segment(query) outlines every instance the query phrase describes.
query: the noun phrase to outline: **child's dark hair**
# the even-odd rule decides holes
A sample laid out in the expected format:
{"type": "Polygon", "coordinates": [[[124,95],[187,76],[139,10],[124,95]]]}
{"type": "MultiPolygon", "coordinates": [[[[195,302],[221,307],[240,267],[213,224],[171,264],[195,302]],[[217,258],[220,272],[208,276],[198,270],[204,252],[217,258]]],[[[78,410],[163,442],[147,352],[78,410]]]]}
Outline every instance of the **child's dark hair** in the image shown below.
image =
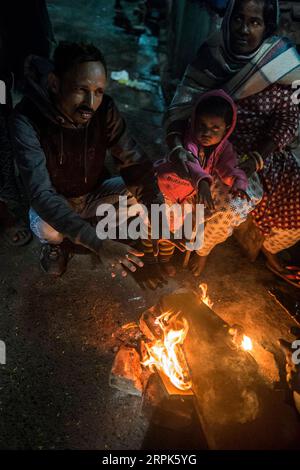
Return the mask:
{"type": "Polygon", "coordinates": [[[105,70],[107,76],[107,68],[105,60],[103,55],[101,51],[92,44],[84,43],[74,43],[66,41],[61,41],[58,45],[54,52],[53,60],[54,64],[54,71],[57,76],[61,77],[69,70],[76,65],[81,63],[93,61],[94,62],[101,62],[105,70]]]}
{"type": "Polygon", "coordinates": [[[233,121],[233,110],[232,106],[229,101],[224,98],[220,96],[211,96],[202,100],[197,106],[195,112],[195,117],[198,118],[203,115],[212,116],[217,116],[223,118],[225,122],[226,126],[231,126],[233,121]]]}

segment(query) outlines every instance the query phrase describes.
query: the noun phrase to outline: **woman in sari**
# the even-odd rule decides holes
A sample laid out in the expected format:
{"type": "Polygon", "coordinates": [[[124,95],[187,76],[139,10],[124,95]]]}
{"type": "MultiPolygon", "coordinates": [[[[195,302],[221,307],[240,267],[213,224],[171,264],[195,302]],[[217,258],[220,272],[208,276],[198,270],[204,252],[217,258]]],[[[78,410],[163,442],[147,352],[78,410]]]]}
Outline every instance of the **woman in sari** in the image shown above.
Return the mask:
{"type": "Polygon", "coordinates": [[[239,166],[245,171],[249,179],[248,201],[235,198],[218,183],[212,189],[213,198],[217,201],[217,210],[205,225],[204,244],[200,251],[200,261],[193,268],[195,275],[199,275],[204,267],[208,255],[215,245],[222,242],[232,234],[233,229],[245,220],[251,210],[255,224],[260,230],[264,239],[262,249],[267,259],[267,265],[272,271],[300,288],[300,268],[281,265],[277,253],[295,244],[300,238],[300,166],[289,147],[295,139],[299,123],[299,107],[297,101],[297,92],[293,87],[293,83],[300,78],[300,60],[297,51],[287,39],[274,35],[279,21],[279,9],[278,0],[230,0],[223,22],[221,30],[200,47],[196,60],[187,69],[166,115],[167,143],[169,147],[169,159],[176,164],[178,172],[188,177],[186,163],[193,158],[182,146],[182,138],[188,117],[195,102],[201,94],[213,89],[222,89],[234,99],[238,108],[238,123],[231,140],[241,158],[239,166]]]}

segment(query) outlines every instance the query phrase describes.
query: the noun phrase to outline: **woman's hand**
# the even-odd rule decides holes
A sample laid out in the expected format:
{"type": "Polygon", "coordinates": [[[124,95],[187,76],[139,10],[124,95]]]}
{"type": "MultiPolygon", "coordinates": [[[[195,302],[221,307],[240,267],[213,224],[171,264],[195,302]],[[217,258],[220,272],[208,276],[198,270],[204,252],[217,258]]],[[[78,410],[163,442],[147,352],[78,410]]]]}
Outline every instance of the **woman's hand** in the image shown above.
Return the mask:
{"type": "Polygon", "coordinates": [[[213,210],[215,210],[215,208],[210,189],[210,186],[207,180],[204,179],[199,182],[198,187],[198,203],[206,205],[205,206],[205,207],[212,211],[213,210]]]}
{"type": "Polygon", "coordinates": [[[190,179],[190,174],[187,166],[187,162],[195,162],[195,158],[189,151],[185,150],[182,146],[177,146],[174,150],[169,153],[168,158],[168,159],[176,165],[176,170],[179,176],[186,179],[190,179]]]}
{"type": "Polygon", "coordinates": [[[239,165],[239,168],[243,170],[248,178],[251,177],[254,172],[257,172],[262,170],[264,166],[264,161],[262,155],[257,151],[253,151],[243,156],[239,165]]]}
{"type": "Polygon", "coordinates": [[[249,157],[247,160],[239,164],[239,168],[244,171],[246,175],[248,178],[252,176],[256,171],[257,170],[257,166],[256,162],[254,158],[249,157]]]}

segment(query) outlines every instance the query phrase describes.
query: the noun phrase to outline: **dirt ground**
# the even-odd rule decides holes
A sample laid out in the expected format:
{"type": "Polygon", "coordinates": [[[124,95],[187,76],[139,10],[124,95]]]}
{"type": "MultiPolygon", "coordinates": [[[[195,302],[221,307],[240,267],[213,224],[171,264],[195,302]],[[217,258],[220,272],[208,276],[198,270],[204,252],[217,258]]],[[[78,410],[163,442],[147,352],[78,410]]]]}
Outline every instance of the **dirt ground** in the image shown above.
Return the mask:
{"type": "MultiPolygon", "coordinates": [[[[183,271],[163,289],[155,292],[142,291],[131,278],[114,281],[95,257],[88,255],[77,255],[72,259],[64,276],[59,279],[49,279],[39,268],[39,245],[36,239],[29,246],[17,249],[9,248],[0,240],[0,339],[6,342],[7,364],[0,366],[0,449],[140,449],[149,425],[149,419],[141,414],[140,398],[124,395],[108,386],[108,378],[115,353],[116,341],[113,333],[124,323],[137,320],[143,310],[156,303],[163,292],[171,292],[189,282],[194,288],[197,284],[188,272],[183,271]]],[[[126,118],[132,133],[154,159],[163,155],[161,122],[164,106],[157,73],[158,53],[155,37],[144,35],[141,39],[127,34],[112,25],[113,3],[102,0],[50,0],[48,4],[56,39],[90,40],[102,49],[107,60],[110,72],[125,69],[134,77],[147,80],[153,92],[141,92],[111,81],[109,89],[126,118]]],[[[289,329],[294,323],[287,313],[269,297],[267,289],[279,283],[266,269],[262,257],[253,264],[249,263],[234,238],[214,250],[202,279],[208,286],[215,312],[230,324],[237,323],[242,325],[249,336],[265,351],[272,351],[282,361],[276,340],[281,337],[290,339],[289,329]]],[[[262,370],[271,387],[284,389],[282,373],[278,368],[271,353],[262,353],[260,359],[262,370]]],[[[126,8],[131,9],[132,5],[125,2],[126,8]]]]}

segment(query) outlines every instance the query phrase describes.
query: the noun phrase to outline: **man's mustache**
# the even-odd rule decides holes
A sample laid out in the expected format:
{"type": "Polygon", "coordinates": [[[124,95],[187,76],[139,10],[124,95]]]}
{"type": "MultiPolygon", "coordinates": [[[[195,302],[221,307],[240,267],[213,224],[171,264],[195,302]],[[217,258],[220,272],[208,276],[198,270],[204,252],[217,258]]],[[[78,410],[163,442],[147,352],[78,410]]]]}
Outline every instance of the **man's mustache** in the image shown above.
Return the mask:
{"type": "Polygon", "coordinates": [[[77,111],[81,112],[85,112],[93,114],[94,113],[93,109],[90,108],[86,106],[81,106],[77,108],[77,111]]]}

